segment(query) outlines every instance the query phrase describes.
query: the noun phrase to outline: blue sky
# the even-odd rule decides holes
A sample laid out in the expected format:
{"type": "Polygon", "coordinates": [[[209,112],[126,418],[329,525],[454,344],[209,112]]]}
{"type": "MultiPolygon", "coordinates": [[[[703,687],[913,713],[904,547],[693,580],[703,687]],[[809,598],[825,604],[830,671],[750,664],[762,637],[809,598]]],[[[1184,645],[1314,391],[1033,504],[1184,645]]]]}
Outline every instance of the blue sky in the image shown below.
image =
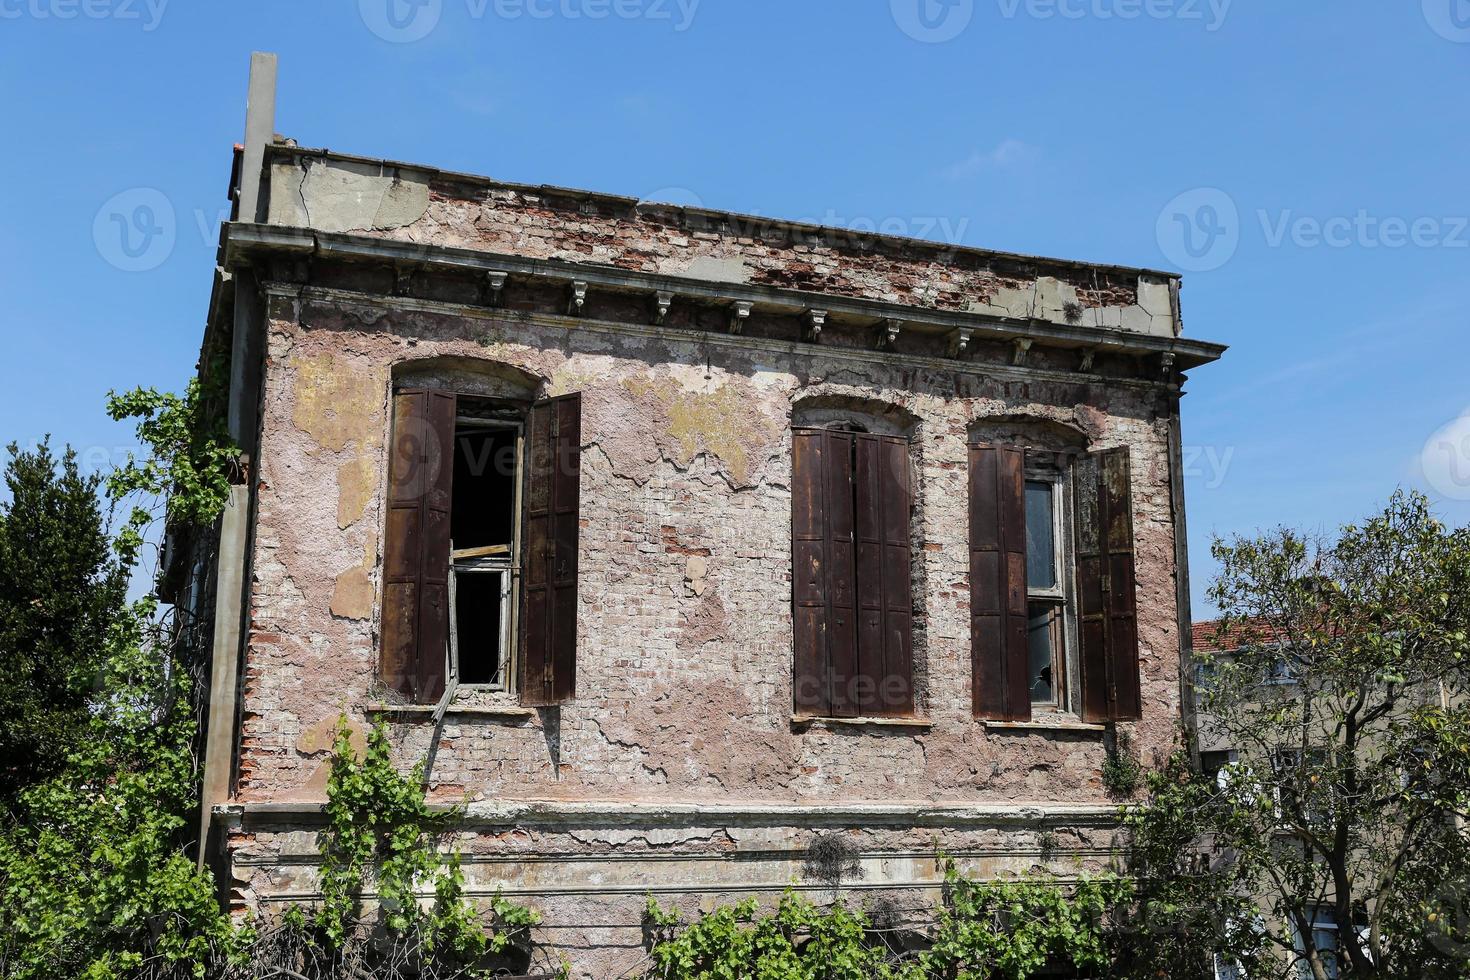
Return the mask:
{"type": "Polygon", "coordinates": [[[242,136],[247,62],[253,48],[281,54],[278,130],[306,144],[492,175],[932,237],[1006,250],[1184,270],[1186,333],[1233,346],[1225,361],[1195,372],[1184,407],[1195,593],[1202,601],[1210,537],[1283,524],[1323,530],[1370,512],[1400,484],[1428,490],[1449,520],[1470,522],[1470,397],[1470,0],[762,0],[390,0],[260,0],[247,4],[143,0],[0,0],[0,116],[8,144],[0,159],[0,437],[30,444],[46,433],[80,447],[94,466],[128,448],[131,434],[102,414],[106,390],[140,384],[180,388],[196,358],[233,143],[242,136]],[[109,216],[151,205],[156,243],[130,258],[109,216]]]}

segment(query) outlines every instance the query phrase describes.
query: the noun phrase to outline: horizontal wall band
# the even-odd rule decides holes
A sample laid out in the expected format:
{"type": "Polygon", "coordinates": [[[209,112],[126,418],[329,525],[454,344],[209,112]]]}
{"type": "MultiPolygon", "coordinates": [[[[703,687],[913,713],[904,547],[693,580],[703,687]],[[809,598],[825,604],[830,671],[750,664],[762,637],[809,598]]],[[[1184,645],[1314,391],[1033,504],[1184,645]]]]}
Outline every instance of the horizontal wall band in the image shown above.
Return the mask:
{"type": "Polygon", "coordinates": [[[758,336],[700,333],[642,324],[524,311],[515,311],[447,301],[359,292],[332,287],[268,283],[263,287],[268,296],[296,300],[315,299],[343,306],[357,306],[380,310],[421,313],[508,323],[521,322],[567,330],[649,338],[670,343],[725,348],[747,352],[757,350],[805,358],[825,358],[891,366],[897,364],[1002,381],[1045,381],[1066,384],[1095,384],[1118,388],[1154,392],[1178,390],[1176,384],[1139,378],[1118,378],[1080,372],[1069,372],[1029,366],[1014,366],[991,361],[967,361],[924,355],[868,351],[857,348],[815,345],[758,336]]]}
{"type": "MultiPolygon", "coordinates": [[[[746,302],[792,314],[819,308],[833,315],[867,321],[900,320],[906,328],[941,334],[963,329],[977,338],[1009,342],[1023,339],[1071,349],[1097,349],[1137,356],[1170,355],[1181,359],[1181,370],[1218,360],[1227,349],[1224,345],[1176,337],[1165,337],[1114,328],[1075,327],[1043,320],[934,309],[830,294],[642,272],[612,266],[516,256],[476,250],[271,225],[236,223],[224,225],[221,244],[226,268],[245,264],[250,255],[278,253],[288,256],[379,262],[418,269],[484,275],[492,272],[564,283],[576,282],[611,291],[653,294],[667,292],[682,297],[721,303],[746,302]]],[[[889,352],[887,360],[911,360],[909,356],[889,352]]],[[[966,362],[937,360],[952,365],[966,362]]]]}
{"type": "MultiPolygon", "coordinates": [[[[561,853],[552,852],[491,854],[461,853],[460,858],[463,865],[606,864],[747,863],[804,862],[807,856],[806,849],[767,849],[723,853],[662,851],[647,852],[561,853]]],[[[996,848],[946,849],[945,857],[970,860],[1004,859],[1027,859],[1039,861],[1070,859],[1109,858],[1116,854],[1112,849],[1059,847],[1048,850],[1033,848],[996,848]]],[[[321,863],[319,852],[253,856],[238,853],[233,862],[240,867],[315,867],[321,863]]],[[[852,853],[853,860],[904,860],[919,861],[936,859],[936,851],[859,851],[852,853]]]]}

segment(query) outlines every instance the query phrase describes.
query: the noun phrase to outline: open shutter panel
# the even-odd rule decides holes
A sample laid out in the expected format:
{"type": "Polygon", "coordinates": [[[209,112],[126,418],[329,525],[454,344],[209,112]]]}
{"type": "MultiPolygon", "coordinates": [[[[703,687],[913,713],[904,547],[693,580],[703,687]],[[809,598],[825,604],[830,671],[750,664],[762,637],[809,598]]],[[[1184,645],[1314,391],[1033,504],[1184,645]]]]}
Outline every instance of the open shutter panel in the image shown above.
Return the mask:
{"type": "Polygon", "coordinates": [[[527,479],[523,520],[521,647],[521,701],[528,706],[550,706],[575,698],[577,619],[577,584],[580,517],[580,393],[536,403],[529,413],[526,439],[527,479]]]}
{"type": "Polygon", "coordinates": [[[797,430],[793,431],[793,528],[794,706],[797,714],[828,715],[830,708],[827,692],[826,607],[828,558],[825,510],[825,434],[822,430],[797,430]]]}
{"type": "Polygon", "coordinates": [[[1024,451],[1016,447],[973,444],[969,452],[970,487],[972,691],[974,714],[990,720],[1023,721],[1032,718],[1028,683],[1028,633],[1027,628],[1024,451]]]}
{"type": "Polygon", "coordinates": [[[909,449],[907,439],[857,433],[855,460],[856,542],[855,579],[858,604],[857,671],[852,690],[858,714],[866,716],[907,716],[913,712],[912,659],[912,618],[909,449]]]}
{"type": "Polygon", "coordinates": [[[1076,555],[1084,719],[1091,721],[1126,720],[1141,716],[1136,619],[1136,593],[1129,454],[1125,447],[1098,453],[1079,461],[1076,471],[1076,555]]]}
{"type": "Polygon", "coordinates": [[[448,641],[448,580],[456,398],[453,394],[420,389],[399,391],[394,397],[394,424],[384,548],[384,596],[381,627],[380,675],[387,688],[421,703],[436,701],[444,692],[448,641]]]}
{"type": "Polygon", "coordinates": [[[856,694],[857,669],[857,610],[855,565],[856,555],[854,525],[854,433],[827,430],[823,432],[825,538],[824,545],[829,559],[827,565],[825,630],[827,641],[828,672],[826,682],[829,715],[833,717],[853,717],[859,715],[856,694]]]}

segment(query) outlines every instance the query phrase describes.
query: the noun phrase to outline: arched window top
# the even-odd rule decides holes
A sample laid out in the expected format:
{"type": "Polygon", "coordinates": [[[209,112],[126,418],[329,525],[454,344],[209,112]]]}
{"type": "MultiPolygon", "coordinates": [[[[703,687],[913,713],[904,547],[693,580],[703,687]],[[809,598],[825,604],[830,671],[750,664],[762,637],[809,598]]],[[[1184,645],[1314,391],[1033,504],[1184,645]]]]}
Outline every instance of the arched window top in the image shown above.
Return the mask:
{"type": "Polygon", "coordinates": [[[837,431],[858,432],[912,438],[918,427],[918,418],[902,407],[880,400],[846,395],[818,394],[799,399],[792,407],[792,425],[798,428],[823,428],[837,431]]]}
{"type": "Polygon", "coordinates": [[[395,389],[416,388],[439,389],[477,397],[518,402],[530,402],[542,394],[546,384],[545,378],[501,361],[468,357],[435,357],[401,361],[393,367],[393,381],[395,389]]]}

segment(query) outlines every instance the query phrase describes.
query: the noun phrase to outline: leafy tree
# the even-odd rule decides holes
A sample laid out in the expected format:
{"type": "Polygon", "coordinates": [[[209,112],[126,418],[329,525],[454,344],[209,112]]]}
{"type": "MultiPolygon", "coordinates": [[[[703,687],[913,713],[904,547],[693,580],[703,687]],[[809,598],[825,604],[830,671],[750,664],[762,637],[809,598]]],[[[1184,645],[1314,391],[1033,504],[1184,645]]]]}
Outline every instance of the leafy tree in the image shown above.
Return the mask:
{"type": "MultiPolygon", "coordinates": [[[[1470,842],[1463,825],[1470,808],[1470,712],[1466,698],[1470,619],[1470,530],[1450,531],[1434,519],[1423,496],[1397,494],[1384,512],[1325,541],[1286,531],[1214,546],[1222,570],[1211,595],[1222,610],[1230,653],[1202,657],[1201,728],[1236,748],[1240,758],[1216,779],[1189,774],[1178,763],[1154,777],[1152,800],[1132,815],[1139,862],[1154,918],[1172,936],[1188,936],[1231,954],[1251,977],[1450,979],[1470,973],[1470,842]],[[1339,926],[1339,948],[1320,953],[1311,939],[1317,911],[1326,909],[1339,926]]],[[[1172,948],[1187,960],[1192,942],[1172,948]]]]}
{"type": "Polygon", "coordinates": [[[81,475],[75,452],[69,449],[57,460],[47,441],[29,452],[10,444],[5,479],[11,500],[0,505],[0,809],[12,807],[21,788],[59,773],[69,752],[85,736],[90,703],[104,659],[108,631],[126,601],[127,568],[113,554],[97,490],[101,477],[81,475]]]}

